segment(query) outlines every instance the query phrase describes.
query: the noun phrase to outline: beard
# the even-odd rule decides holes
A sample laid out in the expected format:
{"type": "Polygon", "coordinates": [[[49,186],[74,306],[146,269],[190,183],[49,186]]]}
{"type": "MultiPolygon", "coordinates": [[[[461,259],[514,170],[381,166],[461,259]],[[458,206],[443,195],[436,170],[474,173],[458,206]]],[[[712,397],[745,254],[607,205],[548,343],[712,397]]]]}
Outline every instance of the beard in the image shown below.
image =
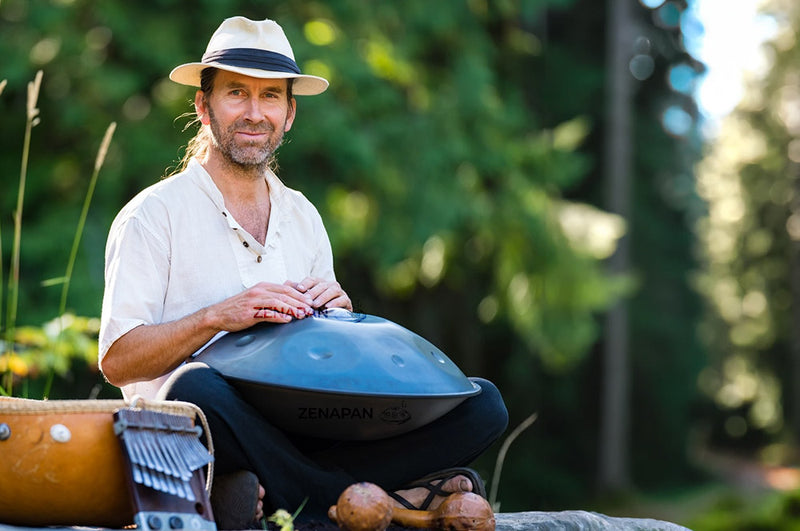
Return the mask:
{"type": "Polygon", "coordinates": [[[210,122],[211,138],[212,144],[223,156],[228,162],[243,169],[262,169],[268,167],[273,158],[275,153],[282,142],[285,130],[285,125],[277,129],[270,123],[265,121],[257,125],[248,124],[242,120],[236,121],[224,130],[216,119],[213,110],[209,107],[208,111],[210,122]],[[236,133],[242,131],[253,133],[267,133],[267,140],[237,140],[236,133]]]}

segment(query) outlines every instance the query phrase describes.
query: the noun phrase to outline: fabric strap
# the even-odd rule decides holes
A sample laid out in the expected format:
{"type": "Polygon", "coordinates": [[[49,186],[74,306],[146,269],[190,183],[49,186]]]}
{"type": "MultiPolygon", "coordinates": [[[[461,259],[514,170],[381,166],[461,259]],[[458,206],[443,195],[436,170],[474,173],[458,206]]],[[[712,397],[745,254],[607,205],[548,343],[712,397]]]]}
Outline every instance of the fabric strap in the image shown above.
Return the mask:
{"type": "Polygon", "coordinates": [[[202,63],[220,63],[225,65],[246,68],[254,68],[263,70],[292,73],[300,74],[300,70],[294,60],[282,54],[265,50],[249,48],[231,48],[205,53],[202,58],[202,63]]]}

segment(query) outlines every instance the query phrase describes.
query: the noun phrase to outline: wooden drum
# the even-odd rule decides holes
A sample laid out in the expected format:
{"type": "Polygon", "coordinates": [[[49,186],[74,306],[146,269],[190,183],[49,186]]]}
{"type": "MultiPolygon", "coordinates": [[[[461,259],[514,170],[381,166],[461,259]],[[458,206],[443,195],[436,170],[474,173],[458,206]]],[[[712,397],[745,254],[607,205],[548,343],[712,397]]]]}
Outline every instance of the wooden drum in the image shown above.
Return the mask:
{"type": "MultiPolygon", "coordinates": [[[[0,397],[0,523],[24,526],[44,526],[48,525],[122,527],[134,523],[134,509],[126,474],[126,460],[113,426],[113,413],[118,409],[132,407],[121,400],[87,400],[45,401],[0,397]]],[[[195,418],[196,408],[190,404],[175,402],[143,402],[135,407],[195,418]]]]}

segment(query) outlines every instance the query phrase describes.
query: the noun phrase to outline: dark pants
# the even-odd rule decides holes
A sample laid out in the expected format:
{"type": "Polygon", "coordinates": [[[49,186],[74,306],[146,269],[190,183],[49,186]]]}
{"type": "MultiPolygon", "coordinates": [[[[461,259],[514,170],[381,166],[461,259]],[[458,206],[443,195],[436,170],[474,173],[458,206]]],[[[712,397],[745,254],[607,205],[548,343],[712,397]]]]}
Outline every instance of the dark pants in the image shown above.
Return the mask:
{"type": "Polygon", "coordinates": [[[199,406],[207,416],[215,449],[215,473],[220,475],[240,470],[250,470],[257,475],[266,492],[264,512],[268,515],[275,510],[284,509],[292,513],[307,499],[299,520],[326,519],[327,510],[347,486],[358,481],[369,481],[387,490],[397,490],[407,483],[440,469],[467,465],[489,447],[506,429],[508,417],[505,405],[496,387],[485,379],[472,379],[482,388],[482,392],[466,400],[437,420],[410,432],[394,437],[372,441],[341,441],[321,440],[287,433],[275,427],[262,416],[215,370],[195,361],[180,367],[162,388],[159,399],[188,401],[199,406]]]}

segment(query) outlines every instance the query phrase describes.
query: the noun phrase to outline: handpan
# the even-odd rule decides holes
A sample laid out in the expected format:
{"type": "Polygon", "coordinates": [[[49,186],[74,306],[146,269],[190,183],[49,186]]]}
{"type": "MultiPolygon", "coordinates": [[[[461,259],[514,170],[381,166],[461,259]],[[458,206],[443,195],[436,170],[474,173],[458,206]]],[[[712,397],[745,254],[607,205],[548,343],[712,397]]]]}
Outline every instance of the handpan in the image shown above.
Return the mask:
{"type": "Polygon", "coordinates": [[[423,426],[443,416],[467,398],[481,392],[480,387],[467,378],[443,352],[427,340],[403,327],[384,318],[337,309],[328,309],[309,317],[284,324],[260,324],[240,332],[225,334],[194,358],[220,371],[258,411],[276,425],[290,432],[324,438],[350,440],[371,440],[399,435],[423,426]]]}

